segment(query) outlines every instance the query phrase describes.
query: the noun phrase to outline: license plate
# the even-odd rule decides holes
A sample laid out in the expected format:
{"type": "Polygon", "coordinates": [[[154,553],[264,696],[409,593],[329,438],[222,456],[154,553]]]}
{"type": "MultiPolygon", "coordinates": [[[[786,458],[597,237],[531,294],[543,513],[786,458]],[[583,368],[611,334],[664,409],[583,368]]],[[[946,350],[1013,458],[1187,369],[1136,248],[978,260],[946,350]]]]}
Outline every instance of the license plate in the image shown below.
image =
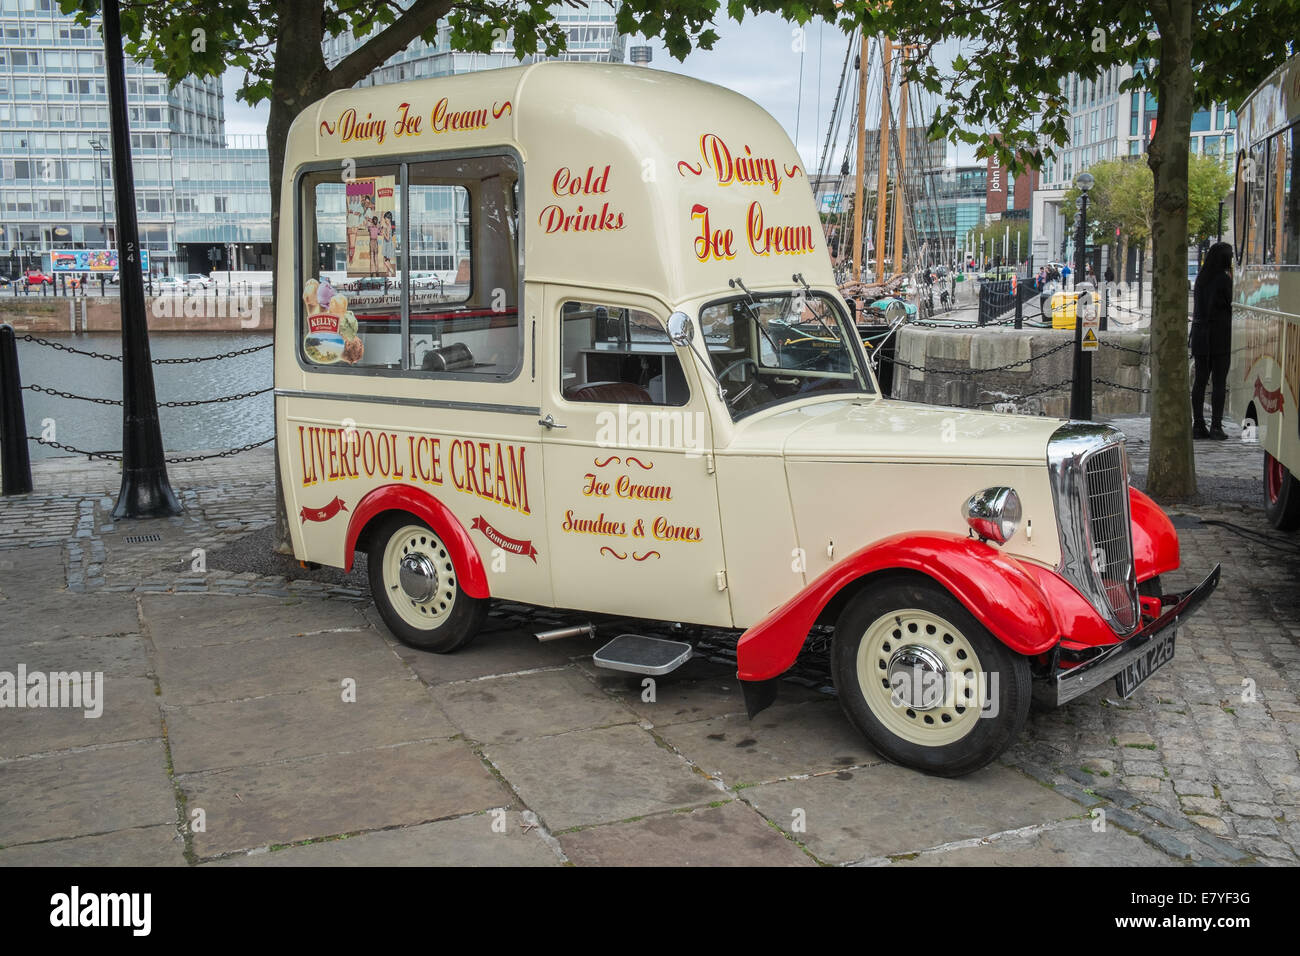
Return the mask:
{"type": "Polygon", "coordinates": [[[1154,640],[1150,647],[1124,667],[1115,677],[1116,692],[1122,698],[1127,698],[1157,670],[1173,659],[1175,646],[1175,631],[1172,629],[1154,640]]]}

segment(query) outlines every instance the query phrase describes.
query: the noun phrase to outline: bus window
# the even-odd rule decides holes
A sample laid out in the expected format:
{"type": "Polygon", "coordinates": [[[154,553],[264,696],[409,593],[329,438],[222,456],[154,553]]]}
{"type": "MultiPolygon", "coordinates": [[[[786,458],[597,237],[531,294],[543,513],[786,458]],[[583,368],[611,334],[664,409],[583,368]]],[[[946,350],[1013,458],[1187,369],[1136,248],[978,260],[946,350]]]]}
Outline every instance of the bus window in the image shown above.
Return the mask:
{"type": "Polygon", "coordinates": [[[1264,254],[1265,237],[1264,233],[1267,168],[1267,142],[1262,142],[1252,146],[1245,167],[1243,177],[1247,183],[1245,191],[1245,211],[1246,219],[1244,224],[1245,262],[1252,264],[1259,264],[1265,261],[1264,254]]]}
{"type": "Polygon", "coordinates": [[[1300,200],[1300,195],[1293,191],[1293,179],[1300,157],[1295,148],[1294,138],[1296,127],[1292,126],[1274,136],[1270,152],[1272,161],[1270,172],[1271,200],[1270,222],[1274,237],[1272,261],[1288,265],[1300,265],[1300,209],[1297,205],[1300,200]]]}
{"type": "Polygon", "coordinates": [[[358,168],[352,178],[344,179],[339,171],[323,171],[304,175],[301,190],[303,240],[301,248],[303,285],[300,291],[299,350],[307,365],[346,368],[401,368],[399,258],[402,248],[400,177],[397,165],[358,168]]]}
{"type": "Polygon", "coordinates": [[[512,157],[493,155],[414,163],[408,167],[408,189],[411,224],[410,368],[423,371],[463,375],[511,376],[518,369],[521,353],[518,299],[520,276],[516,212],[519,169],[512,157]]]}

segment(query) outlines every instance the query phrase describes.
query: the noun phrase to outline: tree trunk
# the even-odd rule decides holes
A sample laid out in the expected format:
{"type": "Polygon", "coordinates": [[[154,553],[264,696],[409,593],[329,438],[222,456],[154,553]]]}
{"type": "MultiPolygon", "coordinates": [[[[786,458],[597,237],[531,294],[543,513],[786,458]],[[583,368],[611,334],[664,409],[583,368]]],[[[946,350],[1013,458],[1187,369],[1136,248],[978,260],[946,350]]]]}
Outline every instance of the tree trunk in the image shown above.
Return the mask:
{"type": "MultiPolygon", "coordinates": [[[[278,252],[282,181],[289,128],[300,111],[330,92],[322,50],[321,0],[284,0],[280,7],[279,23],[294,25],[293,29],[310,35],[300,36],[293,56],[278,56],[273,74],[269,116],[266,130],[271,204],[272,302],[276,314],[280,306],[280,285],[278,252]]],[[[275,489],[276,510],[275,527],[275,551],[292,555],[289,520],[279,465],[279,449],[276,441],[275,489]]]]}
{"type": "Polygon", "coordinates": [[[1187,291],[1188,164],[1194,83],[1191,60],[1194,0],[1170,0],[1156,12],[1161,39],[1157,124],[1147,159],[1154,173],[1151,352],[1152,378],[1151,442],[1147,490],[1160,500],[1185,499],[1197,494],[1191,433],[1190,389],[1187,353],[1187,291]]]}

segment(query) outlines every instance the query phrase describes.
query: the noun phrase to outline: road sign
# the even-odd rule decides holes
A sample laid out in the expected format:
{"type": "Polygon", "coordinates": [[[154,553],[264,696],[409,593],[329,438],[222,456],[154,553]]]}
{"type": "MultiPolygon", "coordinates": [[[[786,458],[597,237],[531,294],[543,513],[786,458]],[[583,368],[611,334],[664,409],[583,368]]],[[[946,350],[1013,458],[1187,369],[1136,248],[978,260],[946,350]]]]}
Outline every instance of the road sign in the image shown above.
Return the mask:
{"type": "Polygon", "coordinates": [[[1076,311],[1077,319],[1081,325],[1082,332],[1081,349],[1086,352],[1098,350],[1100,323],[1097,296],[1088,283],[1084,283],[1084,289],[1079,294],[1076,311]]]}

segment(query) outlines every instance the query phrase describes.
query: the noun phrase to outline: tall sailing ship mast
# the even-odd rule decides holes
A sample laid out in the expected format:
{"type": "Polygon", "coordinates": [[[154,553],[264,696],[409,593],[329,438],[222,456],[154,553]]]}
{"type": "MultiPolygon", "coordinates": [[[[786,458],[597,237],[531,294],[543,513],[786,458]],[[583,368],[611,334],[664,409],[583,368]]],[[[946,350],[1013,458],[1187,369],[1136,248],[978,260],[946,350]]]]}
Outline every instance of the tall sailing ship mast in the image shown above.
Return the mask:
{"type": "Polygon", "coordinates": [[[840,175],[840,196],[850,174],[850,151],[856,138],[853,167],[855,182],[851,224],[845,221],[845,209],[834,210],[826,232],[840,255],[838,273],[842,293],[864,305],[899,292],[907,283],[910,271],[930,265],[922,259],[927,253],[938,262],[952,258],[941,238],[936,247],[918,242],[917,220],[924,220],[931,240],[942,236],[932,176],[927,177],[922,156],[919,175],[908,167],[909,130],[928,125],[909,92],[905,69],[917,48],[885,37],[875,38],[859,33],[850,40],[819,165],[819,180],[823,182],[847,115],[852,116],[852,135],[845,140],[840,175]],[[858,77],[855,90],[846,84],[855,51],[858,77]],[[868,150],[868,131],[876,133],[875,149],[868,150]],[[876,117],[868,116],[877,98],[880,105],[876,117]],[[874,178],[874,204],[867,194],[874,178]],[[876,47],[876,66],[872,61],[872,46],[876,47]],[[874,224],[868,214],[874,205],[874,224]]]}

